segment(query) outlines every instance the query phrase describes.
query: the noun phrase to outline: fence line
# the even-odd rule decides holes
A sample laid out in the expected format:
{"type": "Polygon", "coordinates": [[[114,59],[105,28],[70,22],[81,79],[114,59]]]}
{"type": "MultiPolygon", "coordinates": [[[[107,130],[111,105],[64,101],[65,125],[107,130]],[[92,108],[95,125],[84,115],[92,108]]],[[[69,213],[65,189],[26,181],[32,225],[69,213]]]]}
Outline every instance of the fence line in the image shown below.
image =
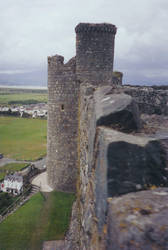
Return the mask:
{"type": "MultiPolygon", "coordinates": [[[[32,189],[32,186],[29,186],[21,196],[16,200],[8,207],[1,213],[0,218],[0,223],[10,214],[17,210],[17,208],[18,208],[22,205],[29,199],[31,198],[31,196],[35,193],[31,193],[31,191],[29,195],[25,195],[32,189]]],[[[35,186],[38,188],[39,191],[41,189],[37,186],[35,186]]]]}

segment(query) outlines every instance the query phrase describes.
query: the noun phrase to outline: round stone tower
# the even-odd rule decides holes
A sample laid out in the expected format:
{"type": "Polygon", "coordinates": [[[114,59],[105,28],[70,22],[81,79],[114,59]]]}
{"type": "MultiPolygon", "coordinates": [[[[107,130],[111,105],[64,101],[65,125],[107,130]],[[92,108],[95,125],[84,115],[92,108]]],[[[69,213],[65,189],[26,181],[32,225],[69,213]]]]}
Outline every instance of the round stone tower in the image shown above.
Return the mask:
{"type": "Polygon", "coordinates": [[[87,83],[97,86],[114,84],[112,72],[113,70],[114,44],[114,40],[116,31],[116,27],[111,24],[92,24],[82,23],[76,26],[76,57],[72,58],[68,63],[64,64],[64,57],[57,55],[48,58],[48,126],[47,149],[47,167],[48,181],[50,186],[57,190],[68,191],[75,191],[76,187],[77,171],[77,166],[78,158],[77,154],[78,142],[78,110],[79,88],[81,82],[87,83]]]}
{"type": "Polygon", "coordinates": [[[48,58],[48,127],[47,150],[47,166],[48,182],[51,187],[57,190],[66,191],[75,191],[76,187],[77,163],[77,132],[78,124],[77,120],[78,114],[78,98],[79,86],[76,80],[75,69],[75,58],[72,58],[68,63],[64,64],[64,57],[57,55],[48,58]]]}
{"type": "Polygon", "coordinates": [[[106,23],[98,24],[84,23],[80,23],[75,27],[76,35],[76,69],[77,77],[80,82],[87,82],[96,85],[108,85],[112,84],[112,78],[114,54],[114,42],[116,31],[116,26],[111,24],[106,23]]]}

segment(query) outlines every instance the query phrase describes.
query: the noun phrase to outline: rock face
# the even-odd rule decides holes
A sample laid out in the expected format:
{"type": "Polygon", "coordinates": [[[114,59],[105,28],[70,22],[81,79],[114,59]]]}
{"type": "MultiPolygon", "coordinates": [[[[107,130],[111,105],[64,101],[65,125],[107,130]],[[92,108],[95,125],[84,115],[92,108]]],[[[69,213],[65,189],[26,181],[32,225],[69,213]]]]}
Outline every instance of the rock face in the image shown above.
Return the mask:
{"type": "Polygon", "coordinates": [[[143,191],[136,193],[132,193],[116,198],[108,198],[108,216],[107,214],[108,227],[107,250],[118,250],[122,249],[127,250],[139,250],[168,249],[168,226],[167,222],[168,212],[168,188],[160,188],[152,190],[147,191],[143,191]]]}

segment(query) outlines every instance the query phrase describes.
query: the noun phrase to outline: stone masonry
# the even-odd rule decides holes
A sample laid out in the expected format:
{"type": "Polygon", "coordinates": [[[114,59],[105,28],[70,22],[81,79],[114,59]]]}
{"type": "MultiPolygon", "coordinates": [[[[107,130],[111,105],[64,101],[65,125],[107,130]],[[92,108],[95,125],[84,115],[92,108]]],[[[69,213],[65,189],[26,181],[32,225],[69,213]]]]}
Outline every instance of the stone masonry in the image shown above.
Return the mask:
{"type": "Polygon", "coordinates": [[[168,194],[168,88],[159,87],[129,86],[122,86],[122,73],[113,71],[114,43],[116,28],[113,24],[96,24],[82,23],[76,26],[76,56],[65,64],[62,56],[56,55],[48,58],[48,91],[49,95],[48,108],[48,136],[47,169],[49,184],[56,190],[76,192],[76,201],[73,206],[70,227],[64,241],[46,242],[43,249],[66,250],[72,249],[77,250],[137,250],[168,249],[167,241],[168,237],[168,210],[167,206],[168,194]]]}
{"type": "Polygon", "coordinates": [[[97,24],[81,23],[75,27],[76,35],[76,66],[77,72],[76,72],[78,79],[82,82],[87,82],[92,84],[98,86],[106,84],[111,85],[112,83],[113,64],[114,56],[114,40],[116,32],[116,27],[111,24],[97,24]]]}
{"type": "Polygon", "coordinates": [[[68,191],[75,191],[77,171],[77,147],[78,115],[78,98],[80,83],[83,82],[90,82],[96,86],[100,86],[106,84],[111,85],[113,77],[114,39],[115,38],[116,28],[114,25],[105,23],[101,24],[97,24],[79,23],[76,28],[76,57],[72,58],[68,63],[64,64],[64,57],[57,55],[48,58],[48,92],[49,96],[48,101],[48,130],[47,165],[48,180],[50,185],[57,190],[68,191]]]}
{"type": "Polygon", "coordinates": [[[168,216],[168,211],[165,200],[168,197],[167,188],[163,188],[160,192],[156,187],[168,187],[168,139],[161,139],[154,136],[150,137],[140,134],[139,119],[134,115],[135,109],[135,104],[132,97],[121,93],[117,96],[114,88],[105,86],[94,90],[94,86],[90,85],[82,84],[80,88],[80,144],[79,148],[80,156],[80,173],[78,179],[77,201],[78,209],[79,227],[74,234],[74,238],[79,242],[74,249],[87,250],[103,250],[112,249],[116,250],[123,249],[131,250],[154,249],[168,249],[166,239],[168,235],[168,228],[166,220],[168,216]],[[120,118],[121,110],[123,118],[128,114],[127,119],[132,122],[129,125],[132,130],[128,129],[127,121],[120,118]],[[131,192],[136,192],[132,199],[131,192]],[[145,193],[146,201],[142,201],[145,193]],[[150,204],[145,204],[148,199],[150,204]],[[130,206],[132,210],[130,210],[129,204],[133,202],[130,206]],[[128,194],[127,198],[123,198],[128,194]]]}
{"type": "Polygon", "coordinates": [[[76,80],[75,69],[75,58],[72,59],[66,64],[63,63],[64,58],[60,56],[56,55],[48,58],[48,91],[49,95],[48,106],[48,143],[47,162],[47,166],[48,180],[50,185],[58,190],[67,191],[74,191],[75,189],[76,172],[77,152],[77,118],[78,96],[78,91],[79,85],[76,80]]]}

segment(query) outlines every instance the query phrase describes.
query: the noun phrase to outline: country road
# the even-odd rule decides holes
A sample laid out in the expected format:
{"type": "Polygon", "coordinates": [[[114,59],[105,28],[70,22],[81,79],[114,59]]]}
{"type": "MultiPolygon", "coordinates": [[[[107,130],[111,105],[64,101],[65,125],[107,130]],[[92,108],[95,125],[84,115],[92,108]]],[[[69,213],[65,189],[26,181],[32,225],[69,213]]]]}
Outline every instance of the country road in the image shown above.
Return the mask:
{"type": "Polygon", "coordinates": [[[46,166],[46,157],[42,158],[41,160],[33,161],[22,161],[6,158],[4,158],[0,159],[0,167],[2,167],[7,164],[10,163],[29,163],[33,164],[38,168],[42,168],[45,164],[46,166]]]}

